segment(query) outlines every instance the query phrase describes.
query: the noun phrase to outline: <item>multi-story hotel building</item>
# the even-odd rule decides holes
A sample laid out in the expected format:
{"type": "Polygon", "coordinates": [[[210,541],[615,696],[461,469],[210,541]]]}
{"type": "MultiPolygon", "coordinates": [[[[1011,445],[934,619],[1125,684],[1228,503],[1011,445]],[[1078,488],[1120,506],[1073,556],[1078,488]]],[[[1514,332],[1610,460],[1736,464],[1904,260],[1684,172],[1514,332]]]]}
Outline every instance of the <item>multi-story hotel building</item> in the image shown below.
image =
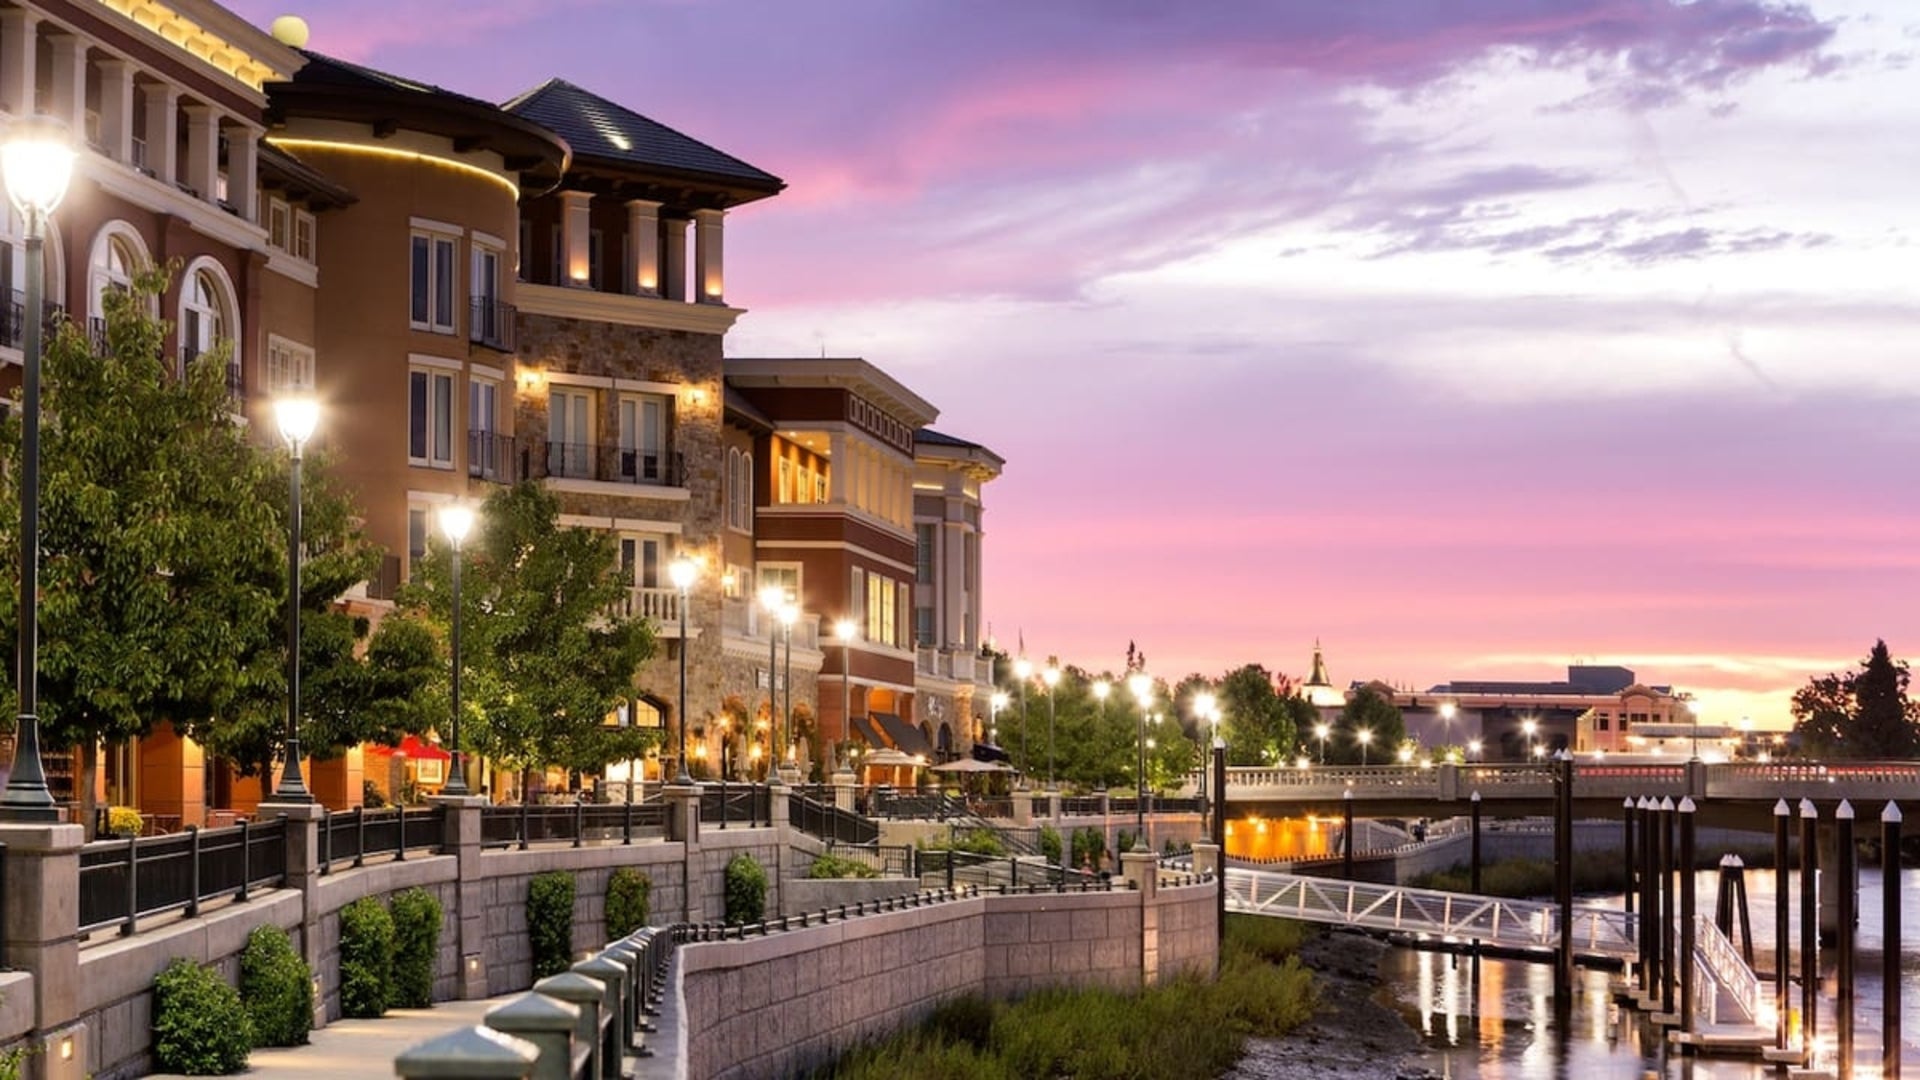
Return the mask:
{"type": "MultiPolygon", "coordinates": [[[[817,763],[849,734],[910,753],[962,753],[976,737],[975,693],[989,678],[980,655],[981,488],[1003,465],[988,449],[924,430],[937,410],[866,360],[729,360],[724,336],[743,311],[727,303],[723,249],[727,211],[783,190],[777,176],[558,78],[499,105],[325,56],[270,36],[206,0],[40,0],[0,8],[0,110],[53,115],[84,136],[75,181],[50,230],[47,297],[81,320],[137,267],[179,259],[183,272],[160,302],[171,356],[234,343],[229,384],[258,431],[270,432],[273,395],[311,388],[327,410],[318,436],[388,559],[355,602],[377,615],[425,549],[437,506],[481,500],[498,484],[536,481],[560,498],[564,523],[613,532],[631,585],[627,610],[653,619],[662,648],[635,676],[633,699],[609,721],[673,727],[680,654],[686,653],[690,728],[717,762],[721,721],[736,701],[763,721],[812,716],[789,742],[817,763]],[[684,553],[707,568],[691,592],[685,639],[666,565],[684,553]],[[761,586],[781,586],[798,608],[791,625],[772,618],[757,602],[761,586]],[[843,618],[858,626],[846,642],[830,631],[843,618]]],[[[98,797],[190,823],[258,796],[161,726],[136,746],[103,748],[98,797]]],[[[335,806],[358,802],[363,777],[359,754],[315,768],[314,789],[335,806]]],[[[10,217],[0,235],[0,288],[18,290],[20,224],[10,217]]],[[[17,307],[0,309],[0,363],[19,364],[17,307]]],[[[756,728],[767,758],[783,724],[756,728]]]]}

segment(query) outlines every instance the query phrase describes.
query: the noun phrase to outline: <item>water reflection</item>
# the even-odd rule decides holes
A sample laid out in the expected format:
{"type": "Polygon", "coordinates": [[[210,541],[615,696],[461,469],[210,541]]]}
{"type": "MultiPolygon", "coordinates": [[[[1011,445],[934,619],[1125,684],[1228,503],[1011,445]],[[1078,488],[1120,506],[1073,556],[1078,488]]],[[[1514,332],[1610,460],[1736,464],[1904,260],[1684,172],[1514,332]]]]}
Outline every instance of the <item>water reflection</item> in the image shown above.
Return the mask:
{"type": "MultiPolygon", "coordinates": [[[[1757,1080],[1779,1074],[1752,1060],[1686,1056],[1669,1052],[1660,1032],[1640,1013],[1614,1004],[1608,972],[1579,970],[1573,1006],[1564,1031],[1555,1023],[1549,965],[1459,957],[1396,948],[1383,959],[1384,987],[1428,1045],[1427,1064],[1436,1074],[1450,1078],[1490,1080],[1568,1076],[1641,1080],[1648,1076],[1694,1080],[1757,1080]]],[[[1878,1076],[1881,1040],[1881,875],[1876,868],[1859,873],[1859,939],[1856,964],[1856,1042],[1860,1077],[1878,1076]]],[[[1909,938],[1901,947],[1903,1059],[1909,1074],[1920,1074],[1920,941],[1909,938]]],[[[1772,871],[1748,871],[1747,882],[1756,970],[1773,970],[1774,878],[1772,871]]],[[[1832,1033],[1835,954],[1822,953],[1822,1032],[1832,1033]]],[[[1920,920],[1920,873],[1909,871],[1901,882],[1902,909],[1910,926],[1920,920]]],[[[1708,870],[1696,882],[1703,912],[1711,914],[1719,874],[1708,870]]],[[[1798,942],[1798,912],[1789,911],[1790,941],[1798,942]]],[[[1787,875],[1788,896],[1797,907],[1797,877],[1787,875]]],[[[1618,896],[1595,901],[1619,907],[1618,896]]]]}

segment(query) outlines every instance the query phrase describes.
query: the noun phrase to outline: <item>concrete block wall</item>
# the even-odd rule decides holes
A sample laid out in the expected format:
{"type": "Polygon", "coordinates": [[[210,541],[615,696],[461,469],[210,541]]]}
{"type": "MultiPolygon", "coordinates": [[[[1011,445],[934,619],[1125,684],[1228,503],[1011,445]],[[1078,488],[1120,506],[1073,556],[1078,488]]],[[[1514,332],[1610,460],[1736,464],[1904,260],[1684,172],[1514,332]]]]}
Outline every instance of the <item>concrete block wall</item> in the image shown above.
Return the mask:
{"type": "Polygon", "coordinates": [[[309,960],[320,980],[321,1015],[329,1022],[340,1018],[339,981],[340,911],[349,904],[370,895],[389,903],[394,894],[416,887],[433,894],[442,906],[442,925],[436,964],[434,998],[458,998],[457,865],[454,856],[411,857],[407,860],[381,863],[357,869],[337,869],[317,882],[316,946],[309,960]]]}
{"type": "Polygon", "coordinates": [[[1213,882],[1176,887],[1160,887],[1156,892],[1156,902],[1146,910],[1154,925],[1146,946],[1154,952],[1145,962],[1157,982],[1188,975],[1210,978],[1217,972],[1219,935],[1217,886],[1213,882]]]}
{"type": "Polygon", "coordinates": [[[481,887],[485,929],[481,959],[488,996],[527,989],[535,981],[525,912],[532,877],[555,869],[573,873],[575,880],[573,943],[579,952],[605,941],[605,896],[607,881],[616,867],[632,867],[651,879],[650,905],[659,923],[678,918],[684,892],[684,857],[682,844],[650,841],[626,845],[536,848],[487,852],[481,856],[481,887]]]}

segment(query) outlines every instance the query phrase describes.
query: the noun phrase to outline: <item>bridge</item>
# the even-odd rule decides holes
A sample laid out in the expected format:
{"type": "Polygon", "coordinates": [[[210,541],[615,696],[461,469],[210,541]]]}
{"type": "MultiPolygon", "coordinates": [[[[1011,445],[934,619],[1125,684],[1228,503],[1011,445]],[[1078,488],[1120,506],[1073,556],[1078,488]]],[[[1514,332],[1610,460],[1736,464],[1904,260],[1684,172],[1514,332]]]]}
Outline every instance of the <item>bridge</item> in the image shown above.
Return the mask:
{"type": "MultiPolygon", "coordinates": [[[[1340,815],[1350,802],[1356,815],[1377,817],[1431,817],[1464,814],[1477,793],[1486,812],[1503,817],[1552,814],[1556,782],[1554,763],[1448,763],[1411,765],[1271,767],[1229,767],[1224,800],[1228,815],[1340,815]]],[[[1782,798],[1792,805],[1805,798],[1827,809],[1845,799],[1857,806],[1920,800],[1920,762],[1714,763],[1691,761],[1656,763],[1586,760],[1574,762],[1572,788],[1578,817],[1615,816],[1626,799],[1691,797],[1700,808],[1703,824],[1770,832],[1773,807],[1782,798]]]]}
{"type": "MultiPolygon", "coordinates": [[[[1551,902],[1517,900],[1379,884],[1230,868],[1225,873],[1226,910],[1237,913],[1294,919],[1403,936],[1417,943],[1473,944],[1550,962],[1564,932],[1559,908],[1551,902]]],[[[1710,918],[1695,916],[1696,1033],[1716,1043],[1764,1045],[1774,1037],[1771,1026],[1755,1013],[1761,999],[1759,978],[1710,918]]],[[[1589,906],[1574,908],[1568,927],[1576,960],[1632,965],[1638,958],[1642,919],[1635,913],[1589,906]]]]}

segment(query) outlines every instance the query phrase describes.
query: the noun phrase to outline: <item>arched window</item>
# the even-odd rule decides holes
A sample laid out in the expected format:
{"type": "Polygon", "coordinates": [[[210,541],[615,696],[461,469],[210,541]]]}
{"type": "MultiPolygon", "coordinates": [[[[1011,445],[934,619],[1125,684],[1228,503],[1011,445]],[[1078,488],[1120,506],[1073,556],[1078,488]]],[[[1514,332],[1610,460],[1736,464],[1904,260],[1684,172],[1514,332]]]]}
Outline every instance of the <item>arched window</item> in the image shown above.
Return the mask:
{"type": "Polygon", "coordinates": [[[237,371],[239,367],[237,306],[234,301],[234,291],[223,267],[214,259],[203,257],[188,265],[181,292],[181,307],[177,325],[180,350],[180,372],[184,374],[185,365],[193,359],[212,350],[223,341],[235,343],[234,355],[229,360],[230,370],[237,371]]]}
{"type": "Polygon", "coordinates": [[[89,256],[87,329],[98,345],[104,340],[104,297],[110,290],[124,292],[131,290],[133,276],[149,264],[145,245],[138,233],[124,221],[113,221],[104,226],[96,236],[89,256]]]}

